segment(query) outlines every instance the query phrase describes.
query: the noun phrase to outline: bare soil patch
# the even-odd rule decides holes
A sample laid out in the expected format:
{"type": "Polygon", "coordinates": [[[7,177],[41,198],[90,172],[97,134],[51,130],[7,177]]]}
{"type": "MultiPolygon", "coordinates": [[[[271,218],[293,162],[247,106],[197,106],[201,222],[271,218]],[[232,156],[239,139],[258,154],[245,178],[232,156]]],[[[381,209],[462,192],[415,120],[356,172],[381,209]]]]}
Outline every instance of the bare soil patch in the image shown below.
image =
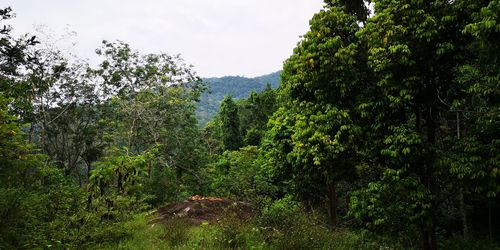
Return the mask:
{"type": "Polygon", "coordinates": [[[199,225],[205,222],[212,223],[216,223],[220,217],[225,214],[230,213],[242,220],[248,220],[254,215],[255,211],[254,207],[248,203],[216,197],[206,197],[195,195],[182,202],[170,204],[157,210],[158,217],[149,222],[152,223],[160,223],[164,224],[171,219],[177,218],[184,219],[189,223],[195,225],[199,225]]]}

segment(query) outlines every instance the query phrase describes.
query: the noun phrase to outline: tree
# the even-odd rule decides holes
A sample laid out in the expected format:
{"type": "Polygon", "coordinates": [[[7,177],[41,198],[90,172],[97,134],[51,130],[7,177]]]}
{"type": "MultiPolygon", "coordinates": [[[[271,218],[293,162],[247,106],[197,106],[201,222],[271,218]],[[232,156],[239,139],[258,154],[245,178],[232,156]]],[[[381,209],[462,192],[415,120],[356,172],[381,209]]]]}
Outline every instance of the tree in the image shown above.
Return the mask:
{"type": "MultiPolygon", "coordinates": [[[[46,86],[35,86],[30,82],[20,79],[25,66],[29,63],[30,58],[27,54],[27,50],[37,44],[38,42],[34,36],[26,36],[16,39],[11,36],[12,27],[7,25],[1,25],[3,26],[0,30],[0,92],[3,92],[5,97],[12,98],[15,105],[11,106],[16,115],[21,115],[30,111],[32,107],[31,99],[32,89],[37,88],[45,89],[46,86]]],[[[14,16],[10,7],[4,9],[0,9],[0,25],[14,16]]]]}
{"type": "Polygon", "coordinates": [[[226,96],[222,102],[219,116],[220,116],[222,131],[222,139],[224,150],[235,150],[239,149],[242,145],[242,138],[240,132],[240,123],[238,113],[238,108],[236,104],[230,96],[226,96]]]}
{"type": "Polygon", "coordinates": [[[32,96],[33,108],[32,112],[24,116],[24,120],[31,122],[29,133],[29,140],[37,144],[66,175],[71,175],[78,179],[81,186],[88,178],[92,163],[101,155],[104,145],[102,138],[103,124],[98,122],[105,116],[105,108],[102,97],[99,93],[97,82],[88,71],[89,66],[84,62],[68,60],[59,50],[45,46],[41,48],[36,48],[31,54],[33,60],[28,66],[27,81],[47,86],[47,89],[32,96]]]}
{"type": "Polygon", "coordinates": [[[328,1],[326,9],[315,15],[311,22],[311,31],[306,34],[284,66],[280,96],[282,107],[274,114],[263,146],[268,162],[266,167],[274,181],[281,184],[284,193],[291,192],[303,197],[312,197],[319,201],[322,194],[328,197],[331,218],[334,223],[335,200],[333,184],[355,177],[360,178],[351,187],[349,213],[364,222],[372,229],[385,233],[396,234],[408,244],[413,245],[413,235],[420,231],[422,248],[434,250],[437,246],[436,228],[462,220],[464,235],[467,231],[467,201],[467,194],[482,193],[483,198],[496,196],[498,160],[491,148],[497,146],[498,124],[498,79],[497,54],[490,49],[498,48],[492,41],[498,37],[495,15],[498,6],[496,1],[481,1],[472,3],[468,1],[375,1],[375,14],[361,27],[349,6],[345,7],[342,1],[328,1]],[[450,210],[460,211],[460,216],[450,215],[450,210]]]}
{"type": "MultiPolygon", "coordinates": [[[[437,249],[436,227],[444,224],[447,213],[446,205],[459,200],[464,233],[466,233],[466,212],[464,208],[463,191],[474,187],[463,181],[465,176],[480,180],[492,170],[483,166],[493,158],[479,153],[474,134],[470,133],[474,126],[463,116],[478,107],[484,110],[490,110],[491,104],[482,103],[489,98],[473,97],[460,81],[465,69],[475,53],[482,55],[481,51],[469,50],[475,43],[465,31],[474,16],[488,1],[471,2],[467,1],[375,1],[375,16],[369,19],[359,36],[368,44],[368,64],[377,82],[366,89],[367,97],[358,107],[362,115],[373,125],[364,131],[368,143],[363,146],[365,162],[376,174],[367,182],[365,187],[354,193],[351,202],[351,213],[385,232],[389,228],[408,230],[410,225],[420,231],[423,249],[437,249]],[[461,106],[473,99],[477,107],[461,106]],[[453,193],[460,193],[459,198],[453,193]]],[[[498,131],[483,134],[483,142],[491,143],[498,131]]],[[[489,123],[483,120],[479,126],[484,132],[489,123]]],[[[411,236],[411,230],[405,234],[411,236]]]]}
{"type": "Polygon", "coordinates": [[[129,45],[120,41],[112,43],[104,40],[101,47],[96,50],[97,54],[104,58],[99,67],[93,71],[100,77],[103,84],[103,94],[110,96],[118,96],[122,98],[133,98],[140,90],[147,89],[156,89],[175,85],[190,87],[186,88],[195,100],[199,99],[200,92],[204,89],[204,85],[200,78],[193,73],[193,65],[187,65],[179,55],[173,56],[164,53],[160,54],[152,54],[142,55],[131,49],[129,45]]]}
{"type": "Polygon", "coordinates": [[[201,140],[195,113],[195,103],[198,99],[203,86],[201,79],[195,75],[190,66],[185,65],[179,56],[173,57],[166,54],[156,54],[142,55],[123,42],[111,43],[104,41],[103,47],[97,52],[105,58],[98,68],[93,70],[97,79],[103,83],[102,91],[111,95],[105,102],[110,109],[103,121],[106,125],[104,136],[106,143],[112,147],[126,147],[133,156],[156,147],[158,151],[158,161],[150,166],[145,184],[145,192],[152,195],[149,201],[154,204],[180,199],[177,195],[184,193],[200,192],[204,185],[203,180],[198,173],[199,168],[205,163],[205,151],[201,146],[201,140]],[[172,187],[181,188],[176,192],[164,192],[172,187]]]}
{"type": "MultiPolygon", "coordinates": [[[[182,195],[197,193],[204,187],[197,170],[204,164],[204,149],[200,147],[197,123],[194,113],[195,104],[203,87],[202,82],[178,56],[160,55],[141,55],[123,43],[105,43],[102,50],[97,51],[106,57],[98,69],[90,69],[87,63],[67,56],[56,48],[52,41],[39,47],[34,37],[26,37],[16,40],[10,37],[10,27],[4,27],[0,32],[0,225],[0,248],[14,249],[25,248],[78,248],[124,237],[127,233],[121,223],[132,217],[130,213],[146,208],[145,198],[151,203],[158,203],[177,199],[182,195]],[[164,192],[172,186],[178,187],[174,192],[164,192]],[[127,145],[131,149],[117,150],[127,145]],[[78,178],[79,186],[72,176],[78,178]],[[165,193],[174,195],[165,197],[165,193]]],[[[0,9],[0,23],[11,17],[11,9],[0,9]]]]}
{"type": "Polygon", "coordinates": [[[87,186],[89,193],[89,208],[97,206],[106,206],[106,211],[105,216],[108,217],[117,215],[124,216],[126,214],[117,214],[113,215],[112,212],[116,211],[120,212],[123,211],[137,210],[144,198],[141,188],[147,176],[150,171],[150,167],[153,163],[156,152],[156,147],[148,151],[145,151],[138,155],[130,155],[127,149],[121,150],[115,148],[110,150],[109,154],[100,161],[96,163],[96,169],[93,170],[87,186]],[[123,205],[124,199],[128,199],[132,203],[123,205]]]}
{"type": "Polygon", "coordinates": [[[264,188],[261,182],[259,183],[256,176],[259,174],[259,167],[254,163],[258,155],[257,147],[253,146],[246,146],[248,147],[243,147],[236,151],[225,151],[221,156],[218,161],[208,166],[208,169],[212,175],[211,183],[211,187],[214,193],[219,196],[251,202],[257,200],[258,191],[264,188]]]}
{"type": "Polygon", "coordinates": [[[369,12],[367,5],[367,4],[372,1],[368,0],[369,1],[361,0],[325,0],[325,3],[329,6],[335,6],[340,4],[345,7],[347,13],[354,15],[358,21],[365,22],[367,20],[369,12]]]}
{"type": "Polygon", "coordinates": [[[270,122],[270,129],[263,147],[267,154],[270,166],[274,169],[272,174],[283,181],[291,181],[291,188],[295,194],[316,204],[326,199],[331,224],[335,226],[337,222],[337,182],[351,176],[357,163],[355,137],[359,130],[356,120],[355,107],[358,91],[362,88],[363,70],[363,59],[358,47],[356,33],[360,29],[355,17],[346,12],[346,8],[333,0],[327,8],[314,16],[310,23],[311,29],[304,37],[295,50],[293,55],[286,61],[282,75],[281,90],[282,107],[275,113],[270,122]]]}
{"type": "MultiPolygon", "coordinates": [[[[74,175],[82,184],[85,180],[85,165],[87,165],[87,178],[91,162],[99,153],[100,138],[98,131],[99,108],[100,98],[97,89],[97,82],[93,81],[87,71],[88,67],[86,63],[74,58],[68,58],[57,48],[53,40],[44,41],[43,45],[33,36],[26,36],[17,40],[10,37],[8,27],[2,33],[2,54],[1,59],[3,68],[0,79],[0,91],[12,99],[11,111],[18,116],[21,123],[28,123],[29,127],[27,131],[29,142],[34,143],[50,156],[51,160],[68,175],[74,175]]],[[[5,15],[9,15],[10,9],[2,10],[5,15]]]]}
{"type": "Polygon", "coordinates": [[[244,140],[243,139],[245,145],[251,145],[256,146],[260,144],[263,135],[265,131],[268,120],[277,109],[276,100],[276,91],[272,89],[269,84],[266,89],[261,93],[252,92],[249,97],[238,102],[238,111],[240,122],[240,130],[244,140]]]}

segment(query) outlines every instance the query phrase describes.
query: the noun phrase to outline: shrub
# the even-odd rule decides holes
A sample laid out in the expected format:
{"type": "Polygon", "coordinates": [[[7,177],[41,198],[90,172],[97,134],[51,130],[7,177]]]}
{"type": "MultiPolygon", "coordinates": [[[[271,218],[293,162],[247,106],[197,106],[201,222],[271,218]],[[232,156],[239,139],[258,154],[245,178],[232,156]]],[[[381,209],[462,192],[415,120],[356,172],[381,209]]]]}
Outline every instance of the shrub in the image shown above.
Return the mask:
{"type": "Polygon", "coordinates": [[[304,218],[301,215],[302,209],[299,202],[295,201],[291,196],[287,196],[284,198],[276,201],[267,206],[262,209],[261,214],[257,219],[257,223],[260,227],[279,230],[281,231],[293,228],[294,227],[301,223],[304,218]]]}
{"type": "Polygon", "coordinates": [[[273,247],[280,249],[321,249],[328,244],[333,233],[323,225],[314,223],[314,216],[304,212],[300,203],[296,201],[290,196],[286,196],[285,198],[278,200],[263,208],[261,214],[256,220],[262,239],[273,247]]]}
{"type": "Polygon", "coordinates": [[[441,241],[440,248],[445,249],[455,250],[464,249],[487,250],[492,249],[500,249],[499,245],[493,240],[485,236],[471,235],[467,237],[458,236],[447,238],[441,241]]]}
{"type": "Polygon", "coordinates": [[[179,246],[186,243],[188,241],[189,237],[189,230],[191,226],[189,225],[185,219],[179,218],[173,218],[169,220],[163,225],[165,229],[163,238],[162,239],[167,241],[168,244],[173,247],[179,246]]]}
{"type": "Polygon", "coordinates": [[[238,249],[244,248],[247,244],[247,235],[249,231],[249,225],[240,219],[234,212],[230,211],[226,211],[226,213],[220,218],[216,227],[216,232],[215,239],[219,246],[223,248],[238,249]]]}

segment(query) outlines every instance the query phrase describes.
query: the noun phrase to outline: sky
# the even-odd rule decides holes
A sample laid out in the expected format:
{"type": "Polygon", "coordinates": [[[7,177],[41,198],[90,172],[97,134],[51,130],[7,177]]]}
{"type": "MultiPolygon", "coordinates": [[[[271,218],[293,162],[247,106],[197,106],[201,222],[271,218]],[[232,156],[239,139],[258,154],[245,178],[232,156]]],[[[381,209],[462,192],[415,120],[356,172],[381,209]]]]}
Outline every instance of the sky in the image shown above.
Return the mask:
{"type": "Polygon", "coordinates": [[[68,31],[74,31],[77,35],[71,39],[78,43],[70,49],[80,57],[87,58],[92,63],[99,61],[94,52],[100,45],[102,40],[114,41],[119,40],[129,43],[131,47],[143,53],[158,53],[179,54],[188,64],[192,64],[200,77],[215,77],[229,75],[236,75],[252,77],[270,73],[280,70],[284,61],[292,54],[293,49],[300,40],[300,36],[309,30],[309,19],[323,7],[323,0],[138,0],[6,0],[2,0],[3,6],[11,6],[17,17],[10,21],[15,34],[33,33],[36,26],[44,26],[46,31],[60,37],[68,31]]]}

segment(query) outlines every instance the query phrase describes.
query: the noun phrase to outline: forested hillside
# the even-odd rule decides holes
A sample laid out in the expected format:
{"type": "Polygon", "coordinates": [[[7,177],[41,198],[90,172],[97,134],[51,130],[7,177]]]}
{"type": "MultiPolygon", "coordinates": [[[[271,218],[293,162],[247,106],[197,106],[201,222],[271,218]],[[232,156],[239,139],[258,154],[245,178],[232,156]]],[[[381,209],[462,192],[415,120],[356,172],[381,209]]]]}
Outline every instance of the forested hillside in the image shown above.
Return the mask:
{"type": "Polygon", "coordinates": [[[324,7],[310,19],[308,32],[302,36],[280,72],[256,78],[229,77],[202,80],[181,57],[165,53],[145,54],[120,41],[104,41],[96,51],[100,63],[94,66],[30,35],[16,37],[5,21],[15,17],[11,8],[0,9],[0,79],[0,249],[425,249],[500,249],[500,12],[500,0],[379,0],[367,1],[325,0],[324,7]],[[202,120],[202,127],[195,114],[198,106],[202,120]],[[207,81],[212,93],[205,93],[207,81]]]}
{"type": "Polygon", "coordinates": [[[202,79],[207,83],[207,90],[202,94],[196,110],[197,117],[201,125],[206,124],[219,110],[220,104],[224,97],[224,96],[229,95],[237,99],[241,99],[249,97],[249,96],[252,91],[257,92],[261,92],[270,84],[271,88],[276,89],[279,85],[279,78],[280,72],[276,72],[270,74],[252,78],[237,76],[228,76],[216,78],[206,78],[202,79]]]}

